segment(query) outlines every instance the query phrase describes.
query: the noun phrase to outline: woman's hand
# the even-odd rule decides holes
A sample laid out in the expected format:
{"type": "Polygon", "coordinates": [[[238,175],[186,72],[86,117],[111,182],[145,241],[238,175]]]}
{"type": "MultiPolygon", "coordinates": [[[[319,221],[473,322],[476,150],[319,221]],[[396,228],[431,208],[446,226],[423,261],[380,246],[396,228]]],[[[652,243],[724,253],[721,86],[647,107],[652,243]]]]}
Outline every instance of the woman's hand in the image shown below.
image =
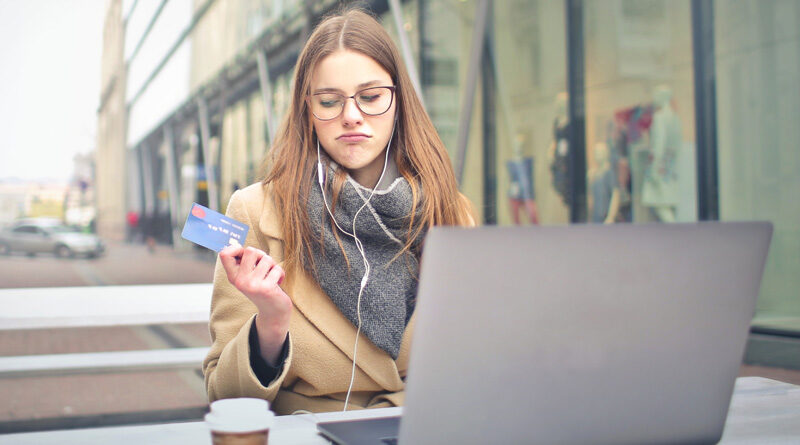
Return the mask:
{"type": "Polygon", "coordinates": [[[219,255],[221,263],[226,272],[229,282],[246,296],[258,308],[258,314],[255,321],[262,356],[271,365],[275,366],[288,331],[289,322],[292,306],[292,301],[279,285],[285,277],[285,272],[271,257],[261,250],[252,247],[230,246],[221,251],[219,255]]]}

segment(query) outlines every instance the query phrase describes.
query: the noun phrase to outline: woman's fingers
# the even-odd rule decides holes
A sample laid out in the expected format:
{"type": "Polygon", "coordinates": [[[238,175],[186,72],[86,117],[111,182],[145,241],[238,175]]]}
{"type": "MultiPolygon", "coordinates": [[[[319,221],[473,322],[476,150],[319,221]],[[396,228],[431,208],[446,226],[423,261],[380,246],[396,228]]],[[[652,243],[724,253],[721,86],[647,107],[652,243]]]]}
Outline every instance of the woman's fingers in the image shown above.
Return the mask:
{"type": "Polygon", "coordinates": [[[275,263],[273,259],[269,255],[265,255],[260,258],[253,271],[254,273],[254,277],[262,279],[265,278],[272,267],[275,263]]]}
{"type": "Polygon", "coordinates": [[[265,255],[256,266],[253,272],[253,283],[258,289],[260,294],[265,295],[273,295],[278,291],[282,292],[282,290],[278,288],[278,280],[281,279],[284,273],[282,268],[269,256],[265,255]]]}
{"type": "Polygon", "coordinates": [[[265,326],[271,326],[277,323],[288,327],[288,318],[291,312],[292,304],[290,299],[280,286],[285,274],[283,268],[275,262],[275,260],[263,251],[252,247],[236,248],[230,247],[220,252],[220,261],[226,272],[229,282],[258,308],[259,320],[267,320],[265,326]]]}
{"type": "Polygon", "coordinates": [[[268,296],[276,291],[277,286],[282,282],[285,275],[284,270],[276,263],[274,259],[261,250],[251,247],[229,247],[220,252],[220,259],[230,282],[239,290],[250,298],[261,296],[268,296]]]}
{"type": "Polygon", "coordinates": [[[256,264],[266,253],[258,249],[249,246],[244,249],[240,265],[240,271],[245,271],[245,273],[248,273],[254,269],[256,264]]]}
{"type": "Polygon", "coordinates": [[[272,286],[276,286],[281,284],[285,276],[285,272],[280,265],[276,264],[272,266],[264,280],[266,285],[272,286]]]}
{"type": "Polygon", "coordinates": [[[222,265],[226,272],[229,281],[233,282],[238,271],[237,264],[238,262],[237,257],[241,256],[244,250],[244,248],[240,246],[230,246],[220,251],[219,256],[222,265]]]}

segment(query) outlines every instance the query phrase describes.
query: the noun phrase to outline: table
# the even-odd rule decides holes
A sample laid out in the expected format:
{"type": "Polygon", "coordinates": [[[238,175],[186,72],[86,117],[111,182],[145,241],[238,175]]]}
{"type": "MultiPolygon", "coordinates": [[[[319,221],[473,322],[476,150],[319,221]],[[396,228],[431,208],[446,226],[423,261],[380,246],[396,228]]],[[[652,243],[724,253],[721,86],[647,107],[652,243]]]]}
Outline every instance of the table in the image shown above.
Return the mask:
{"type": "MultiPolygon", "coordinates": [[[[0,444],[29,445],[66,444],[105,445],[109,444],[126,445],[155,445],[196,444],[211,445],[210,433],[204,422],[174,423],[66,430],[0,435],[0,444]]],[[[312,415],[277,416],[275,426],[270,430],[270,445],[325,445],[330,443],[316,433],[316,421],[322,421],[371,418],[398,415],[402,413],[402,408],[382,408],[376,409],[342,412],[324,413],[312,415]]]]}
{"type": "MultiPolygon", "coordinates": [[[[721,444],[800,444],[800,386],[785,383],[759,377],[742,377],[737,380],[721,444]]],[[[210,433],[203,422],[160,424],[113,427],[0,435],[0,445],[9,444],[21,445],[32,444],[40,445],[57,444],[146,444],[211,444],[210,433]]],[[[383,408],[371,410],[276,417],[276,424],[270,434],[270,445],[300,445],[329,444],[326,440],[316,434],[315,421],[323,421],[353,419],[399,415],[403,408],[383,408]]]]}

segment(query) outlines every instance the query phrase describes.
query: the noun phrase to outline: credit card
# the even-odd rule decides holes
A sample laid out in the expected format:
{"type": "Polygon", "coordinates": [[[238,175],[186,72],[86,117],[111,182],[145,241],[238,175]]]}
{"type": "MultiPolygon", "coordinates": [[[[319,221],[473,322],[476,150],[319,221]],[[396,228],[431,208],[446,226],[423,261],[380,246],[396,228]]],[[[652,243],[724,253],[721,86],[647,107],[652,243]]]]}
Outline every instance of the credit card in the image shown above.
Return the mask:
{"type": "Polygon", "coordinates": [[[243,245],[249,230],[247,225],[194,202],[188,216],[182,232],[182,238],[214,251],[218,252],[230,245],[243,245]]]}

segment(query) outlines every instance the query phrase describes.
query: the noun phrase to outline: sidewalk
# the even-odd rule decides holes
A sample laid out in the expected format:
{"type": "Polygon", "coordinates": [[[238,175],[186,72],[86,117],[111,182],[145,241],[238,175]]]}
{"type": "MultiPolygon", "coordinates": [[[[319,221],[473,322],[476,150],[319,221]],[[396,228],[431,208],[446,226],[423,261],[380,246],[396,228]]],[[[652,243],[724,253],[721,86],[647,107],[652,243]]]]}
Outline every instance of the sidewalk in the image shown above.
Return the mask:
{"type": "MultiPolygon", "coordinates": [[[[207,401],[202,377],[198,371],[175,371],[171,372],[153,372],[0,379],[0,394],[4,394],[0,411],[0,433],[16,430],[23,424],[37,425],[37,429],[52,426],[65,428],[88,416],[111,415],[119,417],[126,414],[133,419],[139,412],[192,409],[195,413],[206,408],[207,401]]],[[[158,349],[179,346],[191,347],[211,346],[207,324],[189,324],[176,326],[150,326],[18,331],[4,332],[0,337],[0,355],[22,355],[158,349]]]]}
{"type": "Polygon", "coordinates": [[[108,243],[106,258],[94,263],[97,275],[95,279],[102,281],[97,285],[124,284],[160,284],[202,282],[211,282],[213,278],[213,271],[216,254],[206,249],[196,249],[190,246],[189,250],[177,252],[172,250],[171,246],[159,245],[151,253],[144,244],[108,243]]]}
{"type": "Polygon", "coordinates": [[[158,245],[153,252],[149,252],[146,245],[108,242],[105,254],[97,259],[74,258],[70,259],[59,259],[50,254],[41,254],[31,258],[23,255],[0,256],[0,288],[43,287],[84,286],[135,284],[160,284],[212,282],[214,263],[216,257],[212,251],[191,248],[181,252],[172,251],[171,246],[158,245]]]}
{"type": "MultiPolygon", "coordinates": [[[[206,408],[207,402],[203,380],[199,371],[176,371],[172,372],[153,372],[0,379],[0,394],[4,395],[0,408],[0,433],[30,429],[43,429],[94,426],[99,422],[123,423],[143,419],[177,419],[188,414],[198,418],[206,408]]],[[[173,252],[169,246],[158,246],[153,253],[141,244],[108,243],[106,255],[98,259],[59,259],[49,255],[0,257],[0,288],[189,283],[208,282],[212,281],[215,255],[211,252],[199,251],[173,252]]],[[[0,356],[115,351],[210,346],[208,326],[204,323],[167,326],[150,326],[6,331],[0,334],[0,356]]]]}

